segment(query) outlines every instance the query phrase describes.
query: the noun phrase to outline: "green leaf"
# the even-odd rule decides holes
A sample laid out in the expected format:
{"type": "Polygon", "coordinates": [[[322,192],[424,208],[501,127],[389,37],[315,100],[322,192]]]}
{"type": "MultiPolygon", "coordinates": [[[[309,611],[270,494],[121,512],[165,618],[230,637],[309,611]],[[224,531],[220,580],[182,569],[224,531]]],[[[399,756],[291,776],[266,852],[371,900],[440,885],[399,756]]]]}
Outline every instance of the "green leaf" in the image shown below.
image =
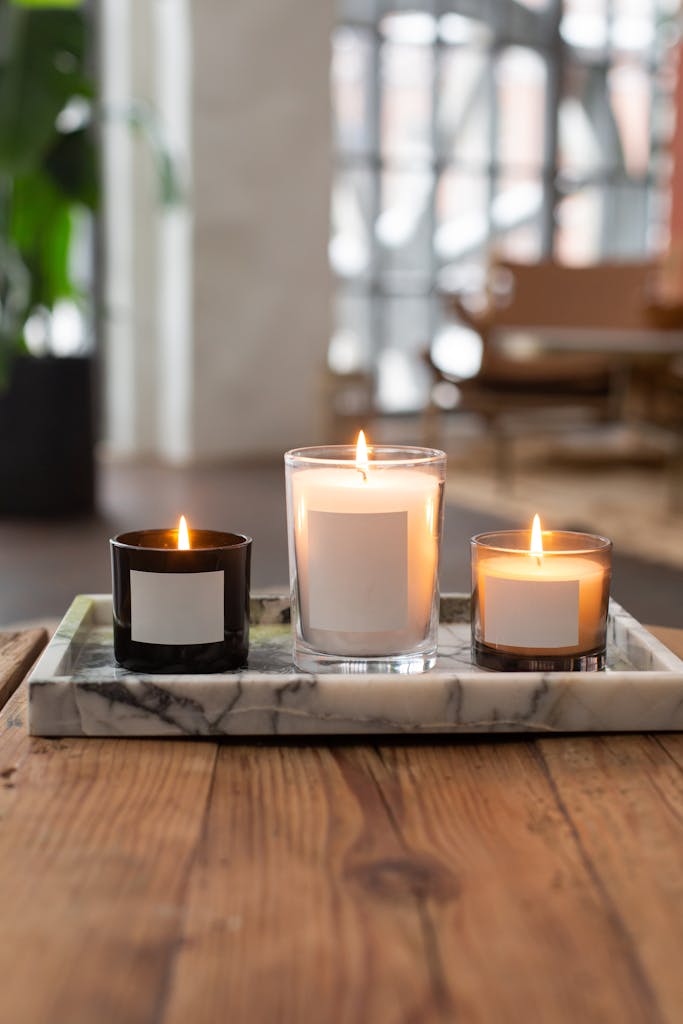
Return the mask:
{"type": "Polygon", "coordinates": [[[86,128],[68,133],[57,131],[57,117],[73,97],[93,98],[95,89],[86,67],[86,20],[80,0],[0,0],[0,379],[5,375],[12,358],[24,347],[23,329],[29,315],[39,307],[50,309],[62,298],[77,298],[77,290],[70,276],[70,252],[76,213],[96,206],[98,199],[97,167],[93,140],[86,128]]]}
{"type": "Polygon", "coordinates": [[[32,10],[3,4],[0,14],[2,18],[0,37],[0,171],[15,173],[29,170],[39,164],[56,133],[55,120],[69,99],[75,95],[91,95],[93,90],[84,74],[85,26],[82,13],[75,10],[32,10]]]}
{"type": "Polygon", "coordinates": [[[44,235],[41,253],[43,292],[47,305],[51,308],[60,298],[73,297],[76,291],[71,280],[69,261],[72,221],[71,211],[68,205],[62,203],[55,211],[49,226],[44,235]]]}
{"type": "Polygon", "coordinates": [[[37,8],[73,8],[82,6],[83,0],[10,0],[11,4],[16,7],[37,8]]]}
{"type": "Polygon", "coordinates": [[[72,297],[75,291],[69,272],[69,246],[72,222],[71,203],[43,171],[15,177],[11,208],[10,237],[31,275],[30,309],[40,304],[50,309],[59,298],[72,297]]]}
{"type": "Polygon", "coordinates": [[[22,349],[22,327],[29,310],[31,284],[30,273],[16,247],[0,239],[0,390],[11,360],[22,349]]]}

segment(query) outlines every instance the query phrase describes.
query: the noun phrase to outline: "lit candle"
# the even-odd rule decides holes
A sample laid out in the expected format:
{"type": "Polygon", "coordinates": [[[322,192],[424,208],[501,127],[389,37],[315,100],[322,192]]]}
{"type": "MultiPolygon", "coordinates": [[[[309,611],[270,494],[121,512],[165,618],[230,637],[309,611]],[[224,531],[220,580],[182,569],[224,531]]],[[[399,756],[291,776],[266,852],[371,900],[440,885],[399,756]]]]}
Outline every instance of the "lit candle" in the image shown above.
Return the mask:
{"type": "Polygon", "coordinates": [[[135,671],[211,672],[240,667],[246,662],[248,647],[249,576],[251,539],[242,535],[217,531],[195,530],[190,533],[185,517],[181,516],[177,529],[157,529],[134,531],[120,535],[111,541],[115,656],[119,663],[135,671]]]}
{"type": "MultiPolygon", "coordinates": [[[[540,656],[561,658],[564,668],[577,656],[604,651],[607,603],[609,593],[611,544],[603,538],[566,532],[542,532],[539,517],[535,516],[530,537],[518,531],[496,535],[483,535],[473,540],[474,634],[476,655],[478,644],[501,653],[536,659],[540,656]]],[[[513,660],[515,667],[522,667],[518,658],[513,660]]]]}
{"type": "Polygon", "coordinates": [[[336,449],[322,449],[336,457],[305,456],[317,449],[303,449],[288,455],[290,538],[294,585],[302,638],[309,647],[328,656],[374,658],[410,652],[428,637],[435,612],[443,482],[444,454],[422,449],[392,449],[393,457],[384,458],[381,449],[368,451],[362,431],[353,458],[340,459],[336,449]]]}

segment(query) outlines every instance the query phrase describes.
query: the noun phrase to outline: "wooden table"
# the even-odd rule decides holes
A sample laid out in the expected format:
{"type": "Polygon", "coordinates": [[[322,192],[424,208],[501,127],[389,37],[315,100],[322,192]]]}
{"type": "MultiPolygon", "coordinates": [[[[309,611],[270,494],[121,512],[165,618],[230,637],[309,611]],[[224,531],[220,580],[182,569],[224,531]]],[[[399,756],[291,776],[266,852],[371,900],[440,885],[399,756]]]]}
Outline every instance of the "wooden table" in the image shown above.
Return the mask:
{"type": "MultiPolygon", "coordinates": [[[[22,684],[0,714],[0,1018],[8,1024],[184,1024],[260,1022],[529,1022],[681,1022],[683,1010],[683,735],[635,735],[550,738],[404,740],[354,743],[44,740],[26,736],[26,688],[22,684]]],[[[11,689],[45,640],[36,632],[16,636],[0,650],[0,688],[11,689]]],[[[683,654],[683,630],[659,633],[683,654]]]]}

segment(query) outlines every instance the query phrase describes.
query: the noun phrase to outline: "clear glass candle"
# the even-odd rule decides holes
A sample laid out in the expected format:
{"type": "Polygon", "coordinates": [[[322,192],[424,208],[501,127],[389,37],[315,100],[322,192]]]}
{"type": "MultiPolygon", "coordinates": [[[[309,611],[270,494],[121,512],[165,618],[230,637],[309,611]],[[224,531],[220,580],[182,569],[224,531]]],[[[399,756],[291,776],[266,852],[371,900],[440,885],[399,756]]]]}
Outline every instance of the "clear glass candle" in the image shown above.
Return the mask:
{"type": "Polygon", "coordinates": [[[438,564],[443,515],[443,498],[446,458],[443,452],[425,448],[374,446],[367,451],[350,445],[296,449],[285,454],[291,597],[295,664],[306,671],[423,671],[435,665],[438,627],[438,564]]]}
{"type": "Polygon", "coordinates": [[[500,671],[597,670],[605,666],[606,628],[611,575],[611,541],[599,536],[567,531],[540,531],[539,523],[536,541],[527,530],[480,534],[471,539],[473,660],[481,666],[500,671]]]}

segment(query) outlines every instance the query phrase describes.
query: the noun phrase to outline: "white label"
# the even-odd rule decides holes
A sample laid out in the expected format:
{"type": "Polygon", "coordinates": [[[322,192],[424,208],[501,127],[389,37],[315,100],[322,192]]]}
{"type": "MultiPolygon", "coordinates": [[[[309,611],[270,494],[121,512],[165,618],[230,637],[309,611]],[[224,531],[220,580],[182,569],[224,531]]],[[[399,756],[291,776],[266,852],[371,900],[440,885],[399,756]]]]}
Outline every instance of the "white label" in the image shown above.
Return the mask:
{"type": "Polygon", "coordinates": [[[162,573],[130,570],[131,607],[131,639],[135,642],[182,645],[218,642],[224,640],[224,570],[190,573],[162,573]]]}
{"type": "Polygon", "coordinates": [[[509,579],[485,575],[484,641],[491,644],[532,648],[559,648],[576,646],[579,641],[579,581],[530,581],[509,579]]]}
{"type": "Polygon", "coordinates": [[[309,628],[347,632],[378,632],[404,629],[407,625],[408,603],[407,539],[408,515],[406,511],[383,513],[359,513],[355,514],[308,511],[308,558],[309,628]]]}

